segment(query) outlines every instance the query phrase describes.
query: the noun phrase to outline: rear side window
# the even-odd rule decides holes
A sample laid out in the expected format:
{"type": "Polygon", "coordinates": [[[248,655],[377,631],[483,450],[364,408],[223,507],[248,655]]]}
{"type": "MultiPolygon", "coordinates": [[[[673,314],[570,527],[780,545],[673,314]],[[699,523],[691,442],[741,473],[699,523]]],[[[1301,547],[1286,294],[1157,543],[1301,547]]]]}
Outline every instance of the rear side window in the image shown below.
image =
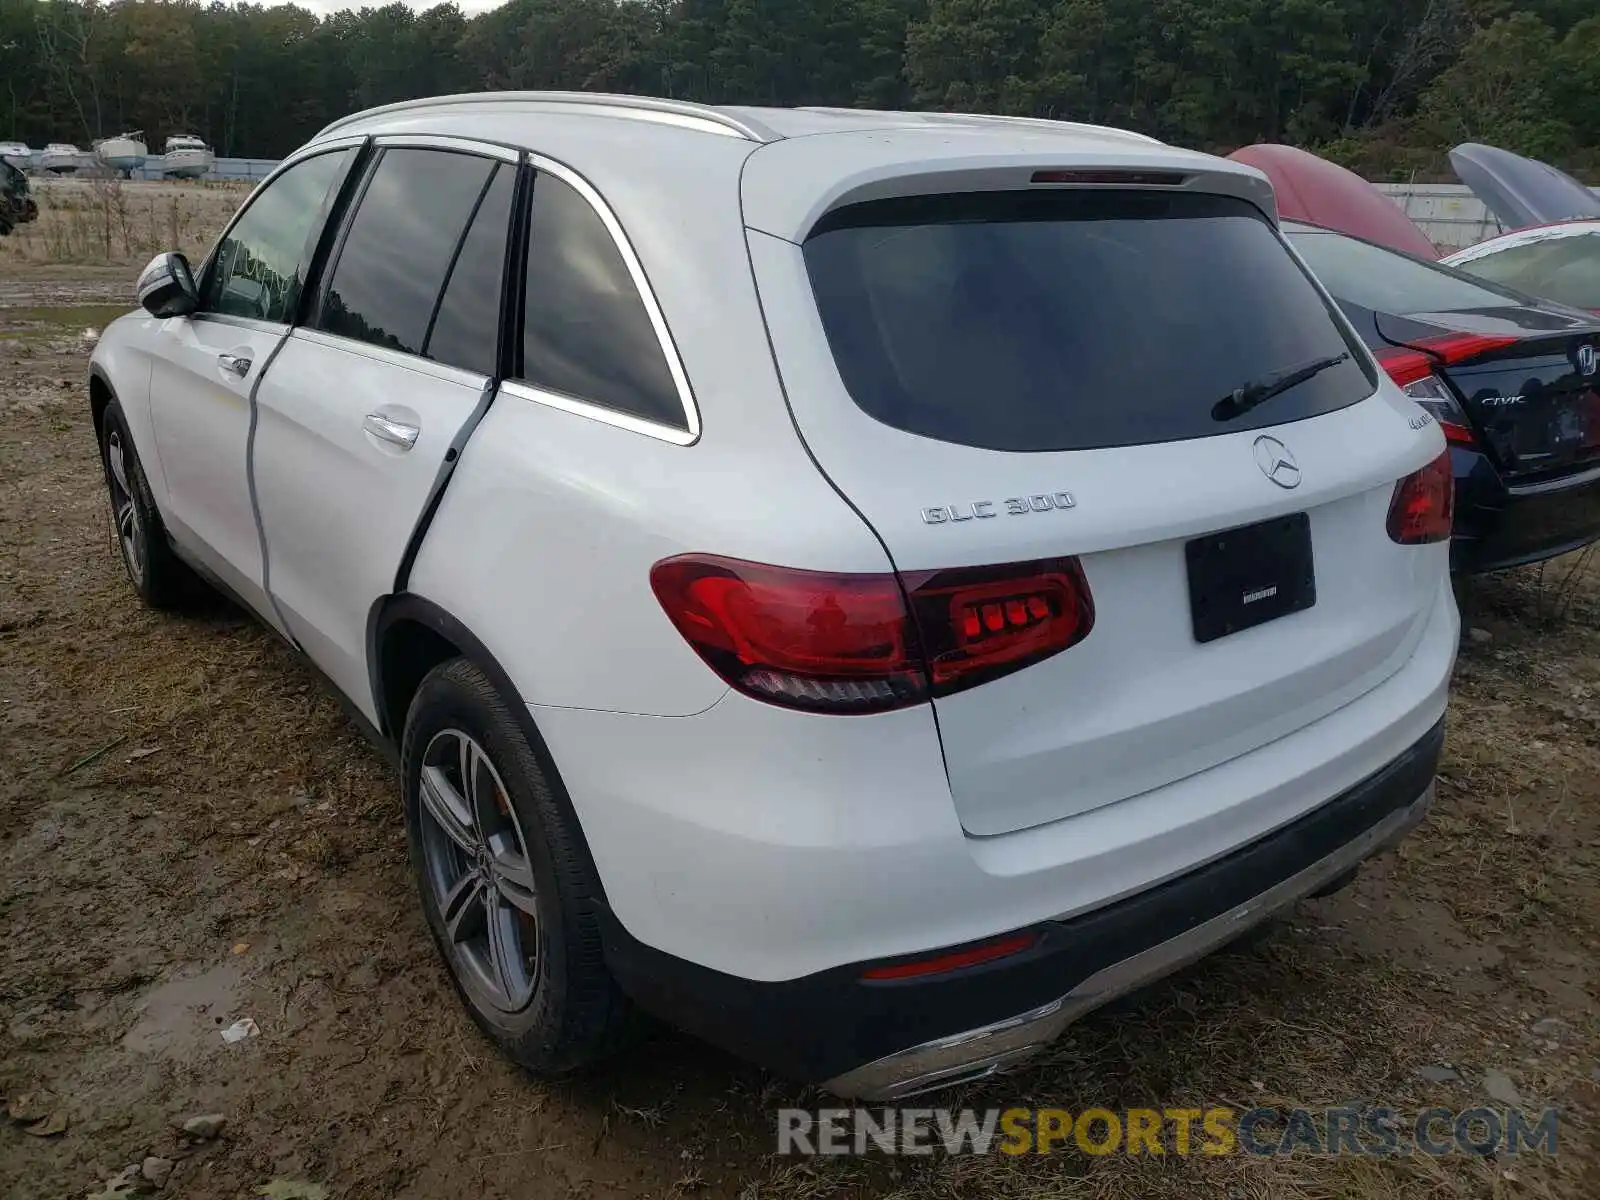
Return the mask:
{"type": "Polygon", "coordinates": [[[421,353],[434,310],[462,237],[497,165],[496,161],[468,154],[422,149],[388,149],[383,154],[362,197],[338,256],[316,326],[330,333],[414,354],[421,353]]]}
{"type": "Polygon", "coordinates": [[[502,285],[516,169],[507,163],[497,166],[464,238],[440,298],[424,348],[426,357],[486,375],[495,375],[502,285]]]}
{"type": "Polygon", "coordinates": [[[685,411],[646,307],[618,248],[595,209],[570,185],[548,172],[540,172],[535,182],[529,238],[521,378],[529,384],[660,424],[686,428],[685,411]]]}
{"type": "Polygon", "coordinates": [[[1460,269],[1529,293],[1583,308],[1600,309],[1600,230],[1577,235],[1553,237],[1483,254],[1462,263],[1460,269]]]}
{"type": "Polygon", "coordinates": [[[1334,232],[1292,229],[1285,232],[1308,265],[1334,297],[1375,311],[1403,315],[1522,304],[1527,297],[1466,276],[1450,268],[1415,259],[1395,251],[1334,232]]]}
{"type": "Polygon", "coordinates": [[[830,213],[805,243],[804,254],[824,327],[843,381],[859,407],[890,426],[944,441],[1006,451],[1075,450],[1178,440],[1278,424],[1340,409],[1372,394],[1363,351],[1347,340],[1330,307],[1284,248],[1273,226],[1252,205],[1226,197],[1115,191],[1038,191],[919,197],[865,203],[830,213]],[[1242,415],[1220,422],[1212,408],[1237,388],[1345,351],[1350,357],[1242,415]]]}

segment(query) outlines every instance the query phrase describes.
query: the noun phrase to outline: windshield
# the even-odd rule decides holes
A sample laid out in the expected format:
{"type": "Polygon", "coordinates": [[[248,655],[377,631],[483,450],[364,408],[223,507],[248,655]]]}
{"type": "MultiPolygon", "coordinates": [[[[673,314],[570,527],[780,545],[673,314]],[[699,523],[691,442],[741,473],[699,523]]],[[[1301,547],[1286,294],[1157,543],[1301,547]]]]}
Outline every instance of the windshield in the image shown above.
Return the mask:
{"type": "Polygon", "coordinates": [[[1200,437],[1306,418],[1345,407],[1372,393],[1364,358],[1260,211],[1237,199],[1190,193],[1062,190],[915,197],[860,204],[828,214],[804,246],[815,297],[841,377],[857,404],[876,419],[909,432],[970,446],[1017,451],[1088,449],[1200,437]],[[1312,361],[1348,353],[1348,357],[1226,423],[1212,413],[1219,398],[1312,361]]]}
{"type": "Polygon", "coordinates": [[[1460,269],[1529,293],[1583,308],[1600,309],[1600,227],[1575,234],[1532,241],[1481,254],[1462,264],[1460,269]]]}
{"type": "Polygon", "coordinates": [[[1285,233],[1318,278],[1335,298],[1375,311],[1399,314],[1426,313],[1525,305],[1527,296],[1502,289],[1447,268],[1334,232],[1300,226],[1285,226],[1285,233]]]}

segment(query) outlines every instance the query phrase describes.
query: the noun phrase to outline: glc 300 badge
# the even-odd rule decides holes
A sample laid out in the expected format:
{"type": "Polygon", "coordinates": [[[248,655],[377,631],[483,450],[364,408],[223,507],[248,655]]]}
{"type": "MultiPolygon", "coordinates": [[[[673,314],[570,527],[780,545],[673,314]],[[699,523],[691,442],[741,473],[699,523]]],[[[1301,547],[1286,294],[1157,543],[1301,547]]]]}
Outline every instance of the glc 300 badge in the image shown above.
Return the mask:
{"type": "Polygon", "coordinates": [[[922,520],[929,525],[998,517],[1003,512],[1008,515],[1023,515],[1075,508],[1075,501],[1070,492],[1060,491],[1005,499],[1000,501],[984,500],[959,504],[926,507],[921,510],[922,520]]]}

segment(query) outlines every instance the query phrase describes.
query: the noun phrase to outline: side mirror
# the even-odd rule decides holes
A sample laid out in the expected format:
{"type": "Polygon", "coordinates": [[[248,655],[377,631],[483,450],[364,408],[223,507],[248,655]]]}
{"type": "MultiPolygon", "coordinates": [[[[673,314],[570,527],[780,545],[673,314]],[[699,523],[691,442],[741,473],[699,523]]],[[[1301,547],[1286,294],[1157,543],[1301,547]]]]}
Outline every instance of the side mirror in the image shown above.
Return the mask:
{"type": "Polygon", "coordinates": [[[137,285],[137,296],[142,307],[158,318],[186,315],[195,311],[199,300],[198,291],[189,265],[185,256],[178,252],[167,252],[156,256],[141,273],[137,285]]]}

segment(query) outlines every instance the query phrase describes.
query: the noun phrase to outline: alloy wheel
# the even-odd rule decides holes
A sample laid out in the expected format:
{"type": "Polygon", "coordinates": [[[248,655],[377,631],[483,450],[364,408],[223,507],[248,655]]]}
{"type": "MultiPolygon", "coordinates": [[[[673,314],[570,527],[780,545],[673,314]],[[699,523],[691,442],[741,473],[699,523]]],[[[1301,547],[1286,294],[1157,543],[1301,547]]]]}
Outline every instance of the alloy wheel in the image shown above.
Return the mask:
{"type": "Polygon", "coordinates": [[[465,732],[452,728],[436,733],[424,751],[419,784],[420,831],[426,884],[442,921],[449,949],[464,985],[501,1012],[518,1012],[527,1006],[535,993],[540,973],[540,926],[534,874],[526,839],[500,775],[479,743],[465,732]]]}
{"type": "Polygon", "coordinates": [[[129,453],[120,430],[113,429],[107,436],[105,452],[110,475],[109,484],[111,508],[114,527],[129,572],[137,581],[143,577],[142,541],[139,512],[134,500],[131,479],[132,467],[129,453]]]}

